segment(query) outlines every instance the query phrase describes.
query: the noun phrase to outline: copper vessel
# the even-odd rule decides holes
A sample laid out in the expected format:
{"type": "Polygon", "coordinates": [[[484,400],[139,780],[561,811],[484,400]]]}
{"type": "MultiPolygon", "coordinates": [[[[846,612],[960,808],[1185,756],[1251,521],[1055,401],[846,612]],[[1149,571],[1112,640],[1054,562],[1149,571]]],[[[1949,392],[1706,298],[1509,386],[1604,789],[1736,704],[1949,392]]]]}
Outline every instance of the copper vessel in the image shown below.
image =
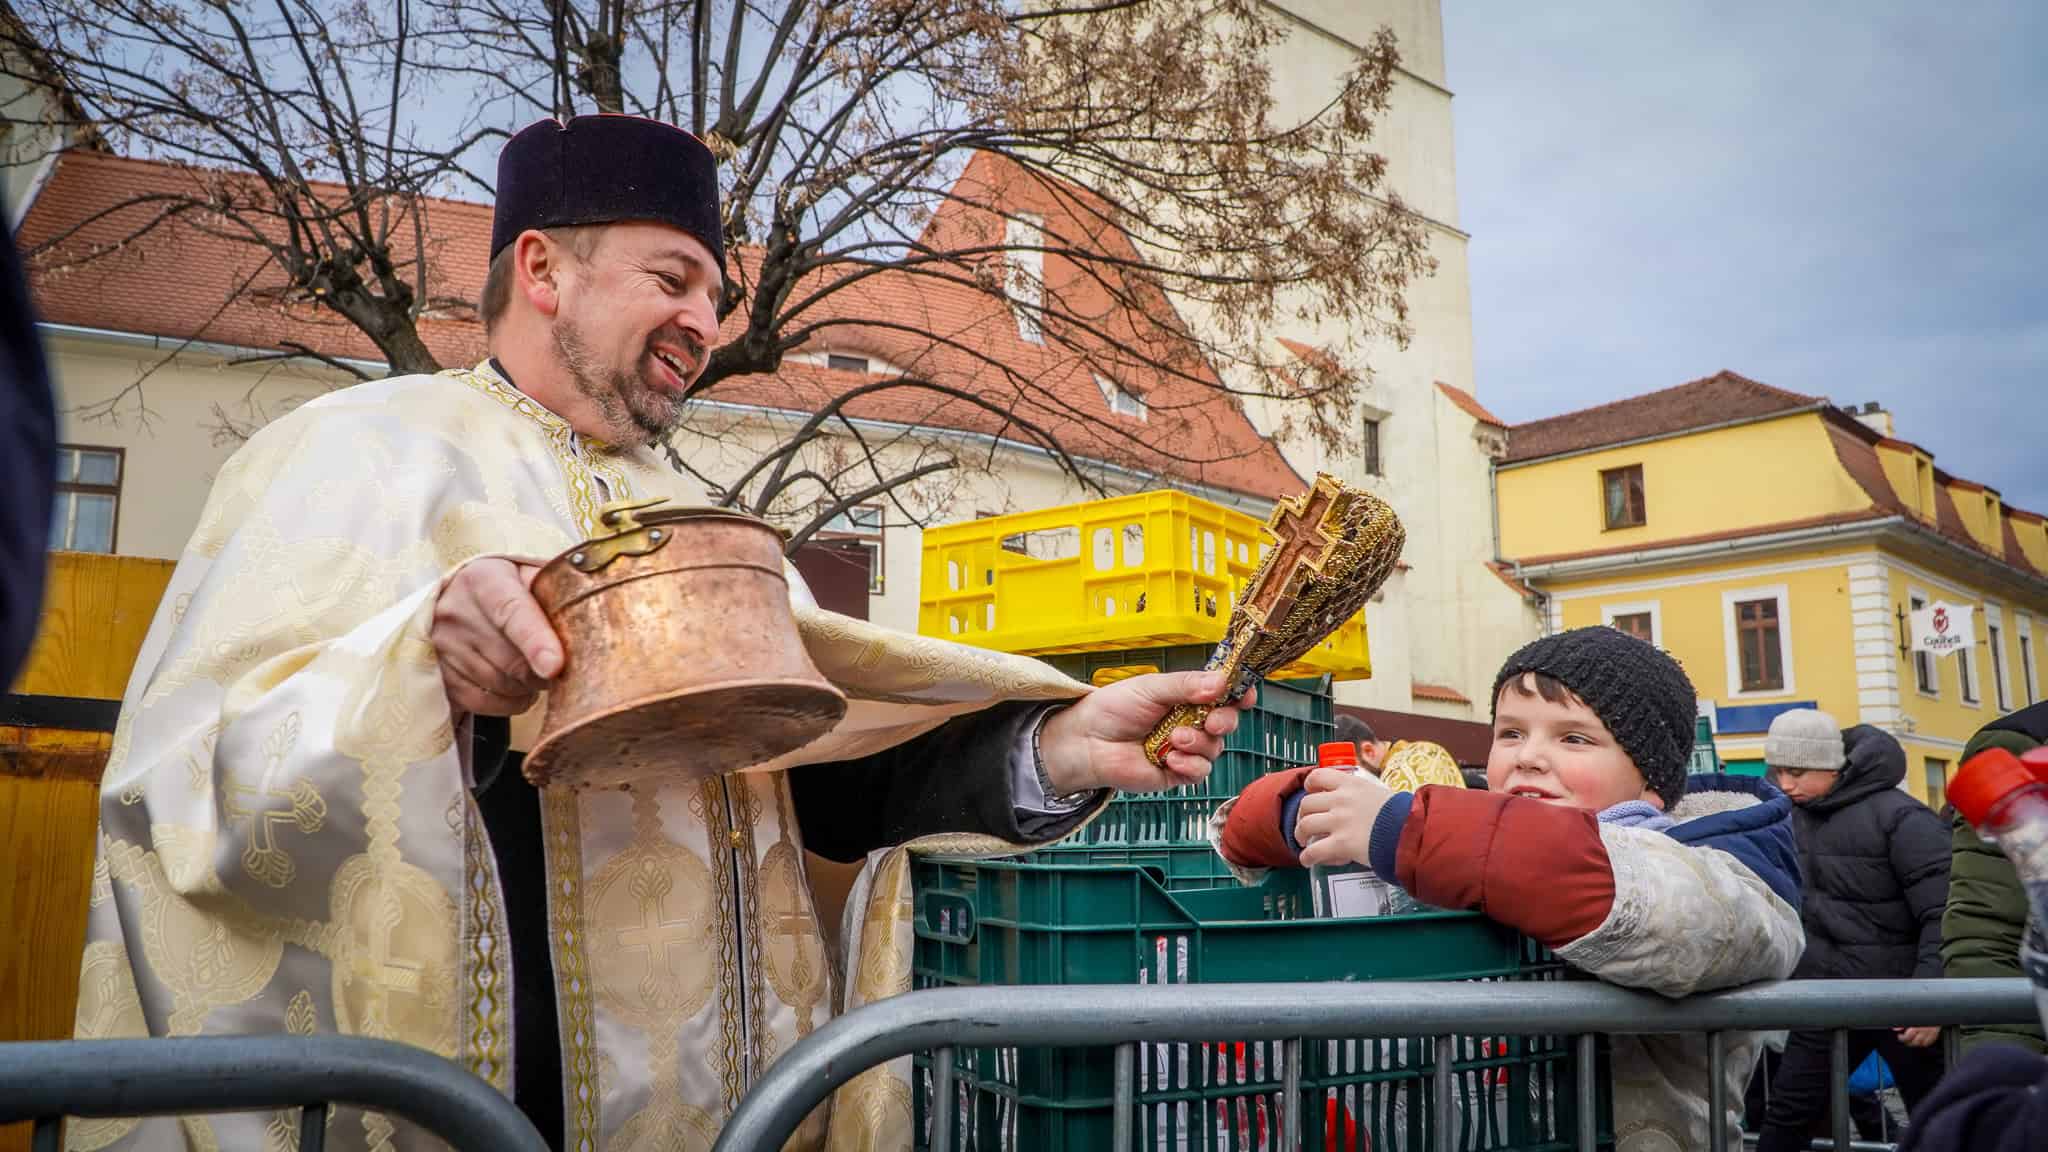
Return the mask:
{"type": "Polygon", "coordinates": [[[562,639],[565,665],[551,688],[540,738],[524,763],[524,773],[535,785],[596,789],[683,782],[744,769],[800,747],[828,732],[846,712],[846,699],[817,669],[803,646],[791,608],[779,530],[760,519],[730,510],[702,508],[653,509],[661,500],[608,504],[600,519],[609,532],[562,553],[540,570],[530,587],[562,639]]]}

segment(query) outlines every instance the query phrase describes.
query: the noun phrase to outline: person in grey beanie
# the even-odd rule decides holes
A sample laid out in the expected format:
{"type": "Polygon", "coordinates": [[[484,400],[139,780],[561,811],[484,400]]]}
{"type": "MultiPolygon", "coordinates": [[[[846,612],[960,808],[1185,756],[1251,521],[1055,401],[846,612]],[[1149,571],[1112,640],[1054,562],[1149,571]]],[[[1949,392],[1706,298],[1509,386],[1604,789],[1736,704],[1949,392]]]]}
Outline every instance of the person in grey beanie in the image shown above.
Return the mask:
{"type": "MultiPolygon", "coordinates": [[[[1800,708],[1775,717],[1766,737],[1765,759],[1773,779],[1795,804],[1793,823],[1806,884],[1801,915],[1808,945],[1794,978],[1941,978],[1941,921],[1946,902],[1950,853],[1948,831],[1937,814],[1897,787],[1904,777],[1906,753],[1891,735],[1870,725],[1841,729],[1831,714],[1800,708]]],[[[1804,1149],[1829,1097],[1830,1047],[1826,1031],[1793,1031],[1771,1085],[1759,1147],[1762,1152],[1804,1149]]],[[[1910,1113],[1932,1089],[1942,1073],[1938,1028],[1901,1027],[1850,1032],[1849,1057],[1852,1068],[1876,1049],[1891,1070],[1910,1113]]]]}

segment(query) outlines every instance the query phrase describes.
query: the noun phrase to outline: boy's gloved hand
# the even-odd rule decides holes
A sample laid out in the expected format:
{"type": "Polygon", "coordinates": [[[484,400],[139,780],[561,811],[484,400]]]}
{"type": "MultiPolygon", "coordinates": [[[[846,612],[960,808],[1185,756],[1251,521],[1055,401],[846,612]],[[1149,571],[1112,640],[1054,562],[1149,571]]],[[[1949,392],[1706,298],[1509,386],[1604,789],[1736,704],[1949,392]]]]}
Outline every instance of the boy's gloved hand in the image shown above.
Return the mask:
{"type": "Polygon", "coordinates": [[[1289,799],[1302,789],[1302,780],[1312,769],[1297,768],[1274,772],[1258,778],[1227,806],[1217,843],[1221,855],[1233,865],[1246,868],[1294,867],[1299,863],[1294,847],[1283,833],[1283,818],[1289,799]]]}
{"type": "Polygon", "coordinates": [[[1320,768],[1308,774],[1295,831],[1295,840],[1305,846],[1299,860],[1305,866],[1367,862],[1374,823],[1382,807],[1395,794],[1376,778],[1342,769],[1320,768]]]}

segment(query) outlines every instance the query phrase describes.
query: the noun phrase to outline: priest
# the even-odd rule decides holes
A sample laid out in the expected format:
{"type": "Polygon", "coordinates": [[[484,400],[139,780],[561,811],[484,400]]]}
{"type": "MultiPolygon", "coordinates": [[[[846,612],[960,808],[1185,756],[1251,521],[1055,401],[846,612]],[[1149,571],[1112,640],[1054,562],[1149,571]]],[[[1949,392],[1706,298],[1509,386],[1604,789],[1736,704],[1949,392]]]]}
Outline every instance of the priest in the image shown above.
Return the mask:
{"type": "MultiPolygon", "coordinates": [[[[725,267],[714,155],[687,132],[640,118],[605,116],[533,124],[504,147],[483,307],[490,357],[472,368],[369,382],[316,399],[257,433],[223,468],[164,597],[130,680],[106,773],[77,1024],[79,1037],[338,1032],[402,1040],[456,1060],[513,1097],[558,1149],[705,1148],[756,1075],[837,1009],[903,989],[903,844],[964,851],[1011,851],[1070,833],[1117,789],[1158,790],[1201,779],[1237,717],[1230,706],[1175,734],[1163,768],[1147,763],[1139,741],[1178,703],[1216,701],[1223,684],[1197,673],[1135,678],[1091,693],[1034,661],[891,632],[816,609],[790,575],[799,629],[814,662],[853,702],[834,732],[762,770],[629,791],[579,792],[527,786],[517,765],[564,649],[526,586],[543,560],[598,532],[601,506],[632,497],[704,502],[657,452],[716,341],[725,267]],[[849,911],[845,963],[826,953],[805,855],[868,863],[849,911]]],[[[75,1121],[69,1139],[80,1148],[290,1148],[293,1114],[75,1121]]],[[[902,1082],[877,1075],[840,1114],[813,1116],[797,1146],[900,1143],[910,1111],[902,1082]]],[[[425,1147],[424,1135],[383,1115],[338,1109],[329,1127],[331,1148],[425,1147]]]]}

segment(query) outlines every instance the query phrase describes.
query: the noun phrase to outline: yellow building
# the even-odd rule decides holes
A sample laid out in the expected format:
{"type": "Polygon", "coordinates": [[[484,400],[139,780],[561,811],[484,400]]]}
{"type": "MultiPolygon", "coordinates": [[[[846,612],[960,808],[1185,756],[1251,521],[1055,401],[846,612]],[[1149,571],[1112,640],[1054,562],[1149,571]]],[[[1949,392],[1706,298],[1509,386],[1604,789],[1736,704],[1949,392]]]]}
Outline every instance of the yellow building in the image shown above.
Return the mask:
{"type": "Polygon", "coordinates": [[[1544,595],[1549,630],[1605,623],[1644,636],[1678,656],[1695,682],[1723,759],[1736,771],[1761,772],[1764,732],[1777,712],[1809,706],[1892,731],[1908,751],[1907,789],[1938,807],[1965,741],[1987,721],[2040,699],[2048,680],[2048,521],[2004,504],[1996,490],[1937,469],[1929,452],[1894,436],[1890,416],[1871,405],[1857,412],[1725,372],[1678,387],[1514,427],[1497,474],[1499,548],[1518,576],[1544,595]],[[1906,652],[1903,613],[1936,600],[1975,608],[1976,646],[1939,659],[1906,652]]]}

